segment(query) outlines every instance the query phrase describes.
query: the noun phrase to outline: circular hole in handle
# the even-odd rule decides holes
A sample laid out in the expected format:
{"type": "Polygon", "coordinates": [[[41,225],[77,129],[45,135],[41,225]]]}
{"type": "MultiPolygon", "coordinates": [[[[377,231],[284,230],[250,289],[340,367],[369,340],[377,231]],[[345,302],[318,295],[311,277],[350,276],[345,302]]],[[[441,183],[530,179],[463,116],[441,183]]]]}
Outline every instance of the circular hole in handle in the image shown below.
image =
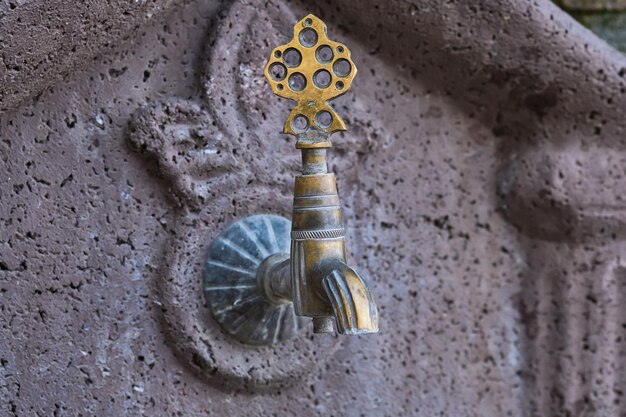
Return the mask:
{"type": "Polygon", "coordinates": [[[294,68],[299,66],[302,60],[302,57],[299,51],[294,48],[290,48],[285,51],[285,52],[283,56],[283,61],[287,67],[294,68]]]}
{"type": "Polygon", "coordinates": [[[279,63],[274,63],[270,65],[269,71],[270,77],[275,81],[283,81],[287,74],[287,70],[286,68],[283,64],[279,63]]]}
{"type": "Polygon", "coordinates": [[[331,62],[334,56],[333,51],[331,47],[327,45],[321,45],[323,46],[318,47],[316,51],[316,57],[319,63],[325,64],[331,62]]]}
{"type": "Polygon", "coordinates": [[[342,77],[346,77],[350,74],[352,66],[348,60],[341,58],[336,60],[333,64],[333,71],[337,76],[342,77]]]}
{"type": "Polygon", "coordinates": [[[332,80],[332,76],[331,75],[327,70],[322,69],[317,71],[314,75],[313,80],[316,86],[320,88],[327,88],[330,84],[332,80]]]}
{"type": "Polygon", "coordinates": [[[306,18],[304,22],[305,26],[311,26],[313,22],[311,18],[306,18]]]}
{"type": "Polygon", "coordinates": [[[344,86],[345,86],[343,82],[341,81],[337,81],[335,85],[335,87],[339,90],[343,90],[344,86]]]}
{"type": "Polygon", "coordinates": [[[294,117],[291,122],[291,126],[293,130],[297,133],[301,133],[305,131],[307,128],[309,124],[308,120],[305,115],[299,114],[294,117]]]}
{"type": "Polygon", "coordinates": [[[279,50],[278,50],[274,52],[274,57],[276,58],[280,58],[282,56],[282,52],[279,50]]]}
{"type": "Polygon", "coordinates": [[[344,52],[344,48],[341,46],[337,46],[336,48],[337,52],[341,54],[342,53],[344,52]]]}
{"type": "Polygon", "coordinates": [[[291,90],[295,92],[299,92],[303,90],[306,86],[307,82],[305,76],[302,74],[297,72],[290,75],[288,80],[288,84],[291,90]]]}
{"type": "Polygon", "coordinates": [[[333,118],[330,112],[323,110],[319,112],[318,112],[316,116],[316,122],[319,127],[323,129],[325,129],[331,126],[333,119],[333,118]]]}
{"type": "Polygon", "coordinates": [[[298,38],[299,38],[299,42],[305,47],[312,47],[317,43],[318,39],[318,35],[317,33],[314,29],[310,28],[305,28],[307,29],[302,30],[299,35],[298,38]]]}

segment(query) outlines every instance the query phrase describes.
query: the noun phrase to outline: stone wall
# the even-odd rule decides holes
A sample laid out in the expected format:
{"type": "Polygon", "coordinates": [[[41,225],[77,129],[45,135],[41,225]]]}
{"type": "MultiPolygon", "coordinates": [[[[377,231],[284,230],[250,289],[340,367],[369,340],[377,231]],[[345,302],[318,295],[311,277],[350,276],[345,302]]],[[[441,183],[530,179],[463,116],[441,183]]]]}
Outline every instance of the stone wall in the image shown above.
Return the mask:
{"type": "Polygon", "coordinates": [[[626,59],[547,0],[453,1],[322,1],[204,1],[180,2],[38,2],[6,3],[0,9],[1,69],[0,176],[0,416],[258,415],[413,416],[622,416],[625,412],[626,262],[623,258],[626,234],[626,121],[626,59]],[[310,11],[326,21],[330,36],[350,46],[359,71],[350,93],[334,102],[349,131],[334,136],[329,166],[337,175],[346,217],[351,260],[366,277],[380,307],[381,333],[355,338],[306,333],[273,348],[253,349],[230,339],[213,320],[202,296],[202,267],[209,242],[230,222],[253,213],[289,215],[299,159],[292,138],[278,133],[291,105],[273,96],[261,74],[269,49],[290,39],[292,25],[310,11]]]}

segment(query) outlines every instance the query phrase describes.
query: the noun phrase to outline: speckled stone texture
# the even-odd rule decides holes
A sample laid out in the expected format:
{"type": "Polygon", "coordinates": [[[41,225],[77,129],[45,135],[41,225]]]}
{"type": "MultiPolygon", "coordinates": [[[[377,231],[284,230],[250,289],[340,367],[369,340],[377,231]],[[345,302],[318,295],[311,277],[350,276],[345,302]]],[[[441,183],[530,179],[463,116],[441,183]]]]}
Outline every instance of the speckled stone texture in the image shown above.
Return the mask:
{"type": "Polygon", "coordinates": [[[626,412],[626,120],[626,59],[547,1],[510,0],[474,2],[423,0],[305,1],[203,1],[134,2],[89,2],[99,13],[84,12],[83,6],[55,9],[56,0],[41,7],[41,24],[30,23],[29,30],[46,36],[18,36],[24,18],[42,1],[2,3],[0,31],[1,52],[0,177],[0,416],[306,416],[623,416],[626,412]],[[271,95],[261,72],[269,49],[291,38],[291,26],[310,11],[327,21],[331,37],[350,46],[359,71],[350,93],[335,102],[350,130],[334,136],[329,166],[336,174],[346,218],[351,262],[366,277],[380,307],[381,333],[360,338],[304,334],[274,348],[248,348],[227,337],[213,320],[202,296],[202,265],[210,242],[233,220],[260,212],[288,216],[299,159],[293,139],[278,133],[291,105],[271,95]]]}
{"type": "MultiPolygon", "coordinates": [[[[61,77],[79,66],[90,63],[95,54],[113,50],[121,43],[126,42],[140,32],[142,24],[174,5],[184,3],[186,0],[135,0],[131,1],[119,0],[97,1],[51,0],[42,1],[32,0],[1,0],[0,5],[0,49],[0,112],[13,108],[22,100],[40,92],[49,85],[59,82],[61,77]]],[[[113,69],[113,75],[121,75],[126,70],[122,67],[113,69]]]]}

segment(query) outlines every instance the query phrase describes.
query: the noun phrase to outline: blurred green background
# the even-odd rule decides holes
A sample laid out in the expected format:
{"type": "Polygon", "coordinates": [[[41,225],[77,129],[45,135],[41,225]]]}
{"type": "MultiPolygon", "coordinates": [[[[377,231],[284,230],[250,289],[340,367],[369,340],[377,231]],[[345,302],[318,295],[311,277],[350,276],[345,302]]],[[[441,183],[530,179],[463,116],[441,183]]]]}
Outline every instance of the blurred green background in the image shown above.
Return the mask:
{"type": "Polygon", "coordinates": [[[626,54],[626,0],[554,0],[558,5],[569,13],[582,24],[591,30],[621,52],[626,54]]]}

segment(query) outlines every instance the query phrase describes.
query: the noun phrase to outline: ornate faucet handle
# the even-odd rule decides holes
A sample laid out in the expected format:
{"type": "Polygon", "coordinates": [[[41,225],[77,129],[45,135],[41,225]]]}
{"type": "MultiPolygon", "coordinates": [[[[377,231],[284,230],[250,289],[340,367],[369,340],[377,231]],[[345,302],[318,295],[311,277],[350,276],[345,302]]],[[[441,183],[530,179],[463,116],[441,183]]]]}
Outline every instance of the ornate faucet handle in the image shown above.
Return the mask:
{"type": "Polygon", "coordinates": [[[294,26],[294,35],[291,41],[274,49],[264,71],[266,77],[275,95],[296,101],[296,105],[289,115],[284,125],[283,132],[297,136],[298,140],[296,147],[300,149],[332,147],[328,137],[334,132],[346,130],[344,122],[327,102],[347,92],[357,71],[356,67],[350,57],[350,50],[345,45],[328,39],[326,25],[316,16],[309,14],[294,26]]]}

